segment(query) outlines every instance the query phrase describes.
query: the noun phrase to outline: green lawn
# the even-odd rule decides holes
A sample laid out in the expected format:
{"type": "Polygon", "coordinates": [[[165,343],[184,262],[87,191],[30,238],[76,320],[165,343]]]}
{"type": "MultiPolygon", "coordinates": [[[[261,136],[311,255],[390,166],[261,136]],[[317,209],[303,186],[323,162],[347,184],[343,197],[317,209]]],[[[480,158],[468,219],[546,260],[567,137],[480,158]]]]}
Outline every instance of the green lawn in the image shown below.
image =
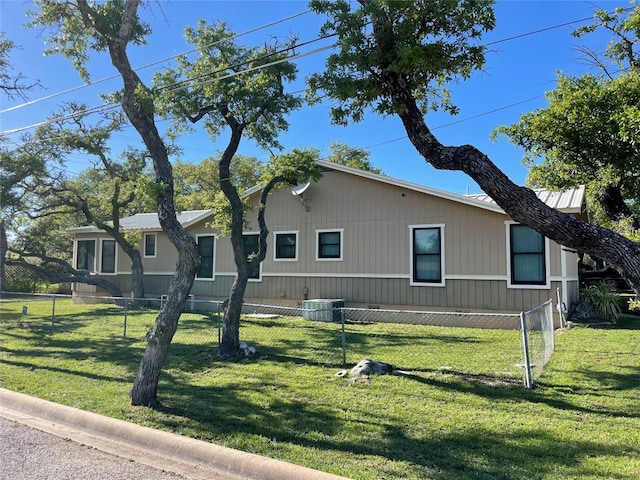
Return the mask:
{"type": "Polygon", "coordinates": [[[292,319],[244,319],[241,338],[258,349],[257,359],[221,362],[213,354],[217,341],[216,315],[184,314],[158,390],[165,409],[158,411],[129,406],[128,393],[144,349],[144,335],[155,321],[152,311],[129,312],[125,338],[123,321],[112,320],[117,306],[57,303],[53,325],[50,302],[25,302],[4,300],[0,304],[0,386],[111,416],[357,479],[608,479],[636,479],[640,470],[640,319],[624,317],[614,329],[576,328],[556,335],[556,351],[533,392],[522,388],[519,372],[503,351],[518,343],[517,332],[386,324],[347,325],[348,365],[366,357],[392,363],[410,371],[410,375],[372,377],[369,382],[354,383],[335,376],[342,359],[340,328],[336,325],[292,319]],[[21,315],[22,305],[28,305],[28,315],[21,315]]]}

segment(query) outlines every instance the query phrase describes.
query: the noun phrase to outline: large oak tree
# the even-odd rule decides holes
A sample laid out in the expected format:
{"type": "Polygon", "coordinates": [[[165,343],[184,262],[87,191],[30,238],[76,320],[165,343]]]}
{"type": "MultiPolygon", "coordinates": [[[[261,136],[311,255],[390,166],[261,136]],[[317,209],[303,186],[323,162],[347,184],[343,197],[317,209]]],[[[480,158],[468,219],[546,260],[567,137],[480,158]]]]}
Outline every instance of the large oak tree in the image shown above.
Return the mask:
{"type": "Polygon", "coordinates": [[[611,12],[596,10],[596,21],[591,26],[578,29],[574,34],[581,37],[599,27],[611,33],[611,41],[603,55],[584,48],[580,49],[591,63],[598,67],[595,73],[589,73],[578,77],[560,74],[556,88],[546,94],[548,105],[533,112],[522,115],[519,122],[513,125],[499,127],[495,132],[505,134],[514,143],[524,149],[525,155],[523,160],[530,168],[527,184],[556,189],[586,185],[590,196],[592,217],[597,223],[632,236],[640,225],[640,146],[640,57],[638,50],[639,39],[640,6],[630,10],[621,8],[611,12]]]}
{"type": "Polygon", "coordinates": [[[316,12],[327,14],[329,19],[322,29],[324,34],[336,33],[338,37],[336,51],[328,58],[325,71],[310,77],[311,95],[322,93],[336,100],[337,104],[332,108],[333,120],[338,123],[360,120],[369,109],[384,115],[398,115],[410,140],[421,156],[435,168],[464,171],[514,220],[527,225],[560,244],[604,259],[618,270],[636,292],[640,294],[640,245],[610,230],[584,222],[547,206],[528,188],[515,185],[483,152],[471,145],[446,146],[439,141],[426,123],[424,116],[430,108],[440,108],[455,111],[444,87],[454,78],[463,79],[483,66],[485,49],[479,41],[484,32],[493,28],[495,22],[491,0],[416,0],[408,1],[359,0],[359,5],[342,0],[312,0],[311,5],[316,12]]]}
{"type": "Polygon", "coordinates": [[[195,241],[178,222],[174,202],[174,183],[168,149],[156,125],[152,91],[142,82],[129,60],[127,49],[130,45],[143,45],[150,28],[137,15],[141,0],[109,0],[100,4],[79,0],[63,3],[52,0],[39,0],[35,3],[40,9],[31,13],[34,25],[52,29],[49,53],[60,53],[69,58],[84,80],[90,79],[87,67],[90,54],[108,54],[111,62],[122,78],[123,88],[118,95],[123,110],[141,138],[153,163],[157,196],[157,211],[161,227],[177,250],[179,259],[167,293],[167,301],[157,317],[153,331],[147,337],[147,345],[131,393],[132,404],[156,407],[160,405],[157,395],[157,390],[162,366],[166,357],[181,314],[192,286],[199,263],[199,257],[195,241]]]}
{"type": "Polygon", "coordinates": [[[237,273],[224,310],[220,355],[224,358],[232,357],[239,352],[240,339],[239,330],[244,294],[248,280],[265,256],[268,230],[263,216],[268,194],[281,183],[296,183],[318,175],[315,171],[315,164],[305,155],[292,153],[288,156],[278,157],[270,165],[284,168],[266,169],[272,176],[265,180],[256,216],[260,230],[256,246],[248,248],[243,233],[245,222],[246,207],[239,191],[242,187],[232,173],[237,152],[243,138],[251,139],[267,152],[282,148],[277,137],[289,127],[286,118],[289,113],[301,106],[301,98],[285,91],[285,85],[296,78],[296,67],[286,59],[289,46],[268,45],[258,48],[250,48],[236,43],[234,34],[223,22],[210,25],[201,20],[196,27],[185,27],[185,36],[188,43],[193,45],[198,54],[195,60],[184,54],[177,58],[178,67],[155,76],[154,80],[164,110],[174,121],[169,134],[176,135],[200,123],[214,142],[224,132],[228,132],[227,145],[217,162],[219,189],[223,194],[230,214],[228,228],[237,273]]]}

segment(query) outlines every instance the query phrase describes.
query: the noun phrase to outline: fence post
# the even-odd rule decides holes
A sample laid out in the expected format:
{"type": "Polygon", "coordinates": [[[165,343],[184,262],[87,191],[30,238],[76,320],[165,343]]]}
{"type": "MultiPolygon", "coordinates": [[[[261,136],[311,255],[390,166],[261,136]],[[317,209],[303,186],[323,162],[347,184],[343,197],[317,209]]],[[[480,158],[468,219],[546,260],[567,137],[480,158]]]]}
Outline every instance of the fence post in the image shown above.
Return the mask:
{"type": "Polygon", "coordinates": [[[217,321],[218,341],[218,349],[220,349],[221,345],[221,326],[220,311],[221,303],[217,301],[216,306],[216,315],[217,321]]]}
{"type": "Polygon", "coordinates": [[[341,328],[342,353],[342,364],[345,365],[346,363],[346,344],[345,321],[345,317],[346,317],[344,308],[340,308],[341,328]]]}
{"type": "Polygon", "coordinates": [[[123,338],[126,338],[127,333],[127,329],[128,309],[128,300],[125,296],[124,301],[124,317],[123,334],[123,338]]]}
{"type": "Polygon", "coordinates": [[[55,309],[56,311],[56,295],[54,292],[53,296],[52,307],[52,321],[51,326],[54,327],[56,318],[55,309]]]}
{"type": "MultiPolygon", "coordinates": [[[[555,328],[554,324],[552,300],[549,300],[549,304],[547,308],[547,317],[549,321],[550,329],[550,334],[551,352],[555,352],[555,337],[554,332],[555,328]]],[[[562,319],[562,314],[560,314],[560,315],[562,319]]],[[[546,357],[545,355],[545,359],[547,359],[546,357]]]]}
{"type": "Polygon", "coordinates": [[[526,388],[531,389],[533,388],[532,378],[531,371],[531,365],[529,355],[528,339],[528,335],[526,323],[526,317],[524,312],[520,312],[520,318],[522,334],[524,354],[525,370],[525,384],[526,388]]]}

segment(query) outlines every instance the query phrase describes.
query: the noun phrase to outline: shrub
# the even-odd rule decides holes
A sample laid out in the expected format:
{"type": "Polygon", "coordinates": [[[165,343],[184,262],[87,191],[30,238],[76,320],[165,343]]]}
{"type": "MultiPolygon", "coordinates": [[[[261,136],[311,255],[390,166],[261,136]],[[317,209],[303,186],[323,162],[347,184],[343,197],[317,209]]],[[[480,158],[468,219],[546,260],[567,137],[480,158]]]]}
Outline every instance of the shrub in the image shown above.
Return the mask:
{"type": "Polygon", "coordinates": [[[615,291],[615,286],[609,282],[602,282],[581,290],[581,295],[602,318],[611,322],[615,322],[619,316],[622,310],[622,299],[615,291]]]}
{"type": "Polygon", "coordinates": [[[628,304],[628,309],[635,314],[640,314],[640,298],[636,297],[634,298],[629,299],[628,304]]]}

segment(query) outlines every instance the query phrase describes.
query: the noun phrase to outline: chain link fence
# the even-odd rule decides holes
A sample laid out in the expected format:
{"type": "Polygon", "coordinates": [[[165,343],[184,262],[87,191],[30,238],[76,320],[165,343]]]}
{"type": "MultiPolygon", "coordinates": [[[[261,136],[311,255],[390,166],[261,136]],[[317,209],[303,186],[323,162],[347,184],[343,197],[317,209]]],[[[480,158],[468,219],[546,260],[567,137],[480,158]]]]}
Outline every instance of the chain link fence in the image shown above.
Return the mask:
{"type": "Polygon", "coordinates": [[[548,363],[555,348],[555,331],[553,319],[553,302],[550,300],[534,308],[521,314],[521,326],[525,377],[524,379],[526,388],[533,388],[535,379],[536,381],[542,373],[544,366],[548,363]]]}
{"type": "MultiPolygon", "coordinates": [[[[366,358],[390,364],[399,370],[426,375],[437,372],[447,372],[467,379],[488,382],[524,383],[530,389],[553,351],[553,322],[551,301],[543,306],[523,314],[467,313],[345,308],[341,306],[309,305],[294,307],[245,303],[240,328],[240,339],[247,354],[263,359],[287,360],[333,366],[353,365],[366,358]]],[[[156,317],[165,299],[138,299],[57,295],[2,293],[0,308],[0,332],[15,328],[28,328],[44,335],[52,333],[79,337],[109,339],[126,339],[132,342],[145,342],[146,336],[154,327],[156,317]]],[[[172,343],[195,346],[213,351],[218,348],[222,337],[223,306],[221,302],[196,300],[189,298],[172,343]]]]}

